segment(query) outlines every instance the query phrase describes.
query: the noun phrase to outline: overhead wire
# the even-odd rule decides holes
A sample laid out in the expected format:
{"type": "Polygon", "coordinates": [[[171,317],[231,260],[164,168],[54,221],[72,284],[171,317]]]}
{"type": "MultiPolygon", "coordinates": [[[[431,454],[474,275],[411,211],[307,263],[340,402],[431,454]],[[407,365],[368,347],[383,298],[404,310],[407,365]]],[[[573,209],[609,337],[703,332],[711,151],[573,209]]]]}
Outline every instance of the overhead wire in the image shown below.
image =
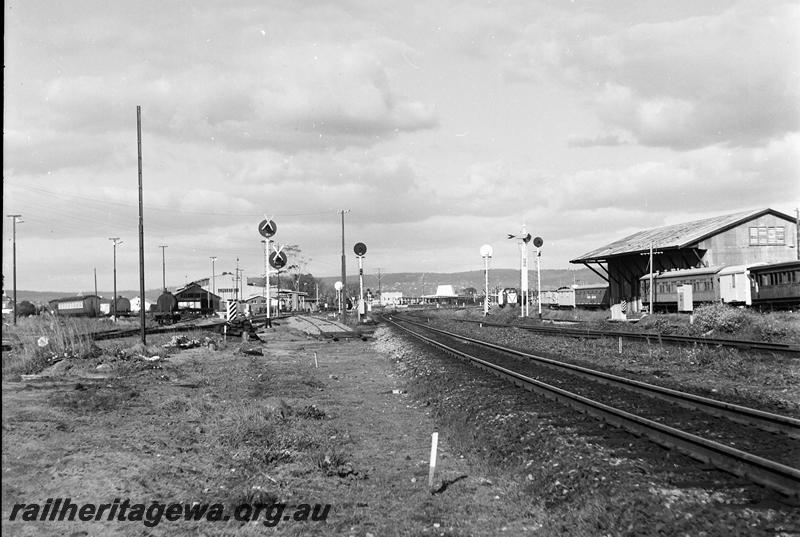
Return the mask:
{"type": "MultiPolygon", "coordinates": [[[[22,185],[16,184],[11,186],[37,193],[54,195],[98,203],[105,205],[110,204],[130,208],[138,208],[138,202],[134,203],[129,203],[113,200],[95,198],[82,195],[66,193],[62,191],[56,191],[30,185],[22,185]]],[[[176,212],[186,214],[191,214],[207,216],[242,216],[263,217],[265,213],[245,213],[237,211],[233,212],[203,211],[193,211],[149,204],[145,207],[149,210],[176,212]]],[[[335,209],[328,209],[330,210],[299,213],[275,213],[270,216],[282,217],[313,216],[335,213],[335,209]]]]}

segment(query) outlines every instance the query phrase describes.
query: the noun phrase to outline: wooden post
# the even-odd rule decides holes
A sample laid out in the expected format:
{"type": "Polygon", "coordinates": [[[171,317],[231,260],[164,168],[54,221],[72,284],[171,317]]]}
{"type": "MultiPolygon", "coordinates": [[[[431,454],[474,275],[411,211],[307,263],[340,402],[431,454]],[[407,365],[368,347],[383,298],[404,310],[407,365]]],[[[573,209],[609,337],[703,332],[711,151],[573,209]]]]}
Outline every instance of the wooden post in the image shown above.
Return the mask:
{"type": "MultiPolygon", "coordinates": [[[[142,345],[146,345],[145,318],[145,290],[144,267],[144,238],[143,215],[143,197],[142,174],[142,146],[141,123],[141,106],[137,106],[137,138],[138,160],[138,193],[139,215],[139,256],[140,290],[141,303],[140,312],[140,333],[142,345]]],[[[114,302],[116,306],[116,297],[114,297],[114,302]]]]}
{"type": "Polygon", "coordinates": [[[430,459],[430,463],[428,483],[429,488],[433,487],[436,463],[438,444],[438,432],[432,432],[432,439],[430,459]]]}

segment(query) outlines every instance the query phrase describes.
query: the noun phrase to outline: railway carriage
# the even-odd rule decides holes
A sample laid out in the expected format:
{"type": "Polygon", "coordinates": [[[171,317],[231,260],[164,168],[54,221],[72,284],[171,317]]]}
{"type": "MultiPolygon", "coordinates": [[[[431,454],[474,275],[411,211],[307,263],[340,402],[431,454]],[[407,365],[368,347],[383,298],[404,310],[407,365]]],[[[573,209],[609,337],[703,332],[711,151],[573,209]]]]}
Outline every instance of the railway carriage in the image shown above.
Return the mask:
{"type": "Polygon", "coordinates": [[[576,308],[591,309],[607,309],[609,306],[609,286],[606,284],[590,284],[588,285],[577,285],[573,286],[575,296],[574,301],[576,308]]]}
{"type": "Polygon", "coordinates": [[[800,261],[785,262],[758,266],[750,268],[751,295],[753,306],[762,309],[785,309],[800,306],[800,261]]]}
{"type": "MultiPolygon", "coordinates": [[[[715,282],[717,274],[721,267],[704,267],[700,268],[670,271],[653,275],[654,286],[653,301],[653,311],[677,311],[678,297],[678,287],[684,285],[692,285],[692,300],[695,305],[716,302],[719,297],[715,282]]],[[[639,279],[642,301],[644,305],[650,307],[650,276],[646,275],[639,279]]]]}
{"type": "MultiPolygon", "coordinates": [[[[692,285],[692,304],[698,305],[716,302],[737,306],[754,306],[759,308],[782,309],[800,306],[800,261],[791,261],[778,263],[758,263],[725,267],[708,267],[670,271],[653,275],[654,287],[654,311],[675,311],[677,307],[679,285],[692,285]]],[[[650,292],[650,276],[645,274],[640,280],[640,288],[643,305],[649,306],[650,292]]]]}

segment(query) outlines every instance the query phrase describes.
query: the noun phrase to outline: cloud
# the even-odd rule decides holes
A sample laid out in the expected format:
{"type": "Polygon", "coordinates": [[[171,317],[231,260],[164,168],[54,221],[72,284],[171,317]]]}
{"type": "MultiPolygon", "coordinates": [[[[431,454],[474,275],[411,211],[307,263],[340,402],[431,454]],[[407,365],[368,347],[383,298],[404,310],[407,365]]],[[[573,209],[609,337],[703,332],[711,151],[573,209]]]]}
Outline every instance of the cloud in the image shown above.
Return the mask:
{"type": "Polygon", "coordinates": [[[34,30],[14,24],[9,35],[18,50],[7,66],[7,76],[24,83],[7,85],[5,129],[11,138],[15,169],[36,172],[98,163],[84,147],[98,148],[101,161],[112,150],[99,144],[116,136],[133,137],[136,105],[142,105],[144,137],[200,144],[212,143],[232,151],[253,151],[270,148],[289,153],[371,146],[405,133],[435,129],[439,122],[435,106],[397,90],[394,77],[419,53],[402,41],[379,36],[335,6],[321,4],[308,9],[308,18],[298,18],[297,10],[270,9],[256,4],[221,11],[201,3],[187,14],[170,5],[162,18],[130,13],[135,20],[125,20],[117,10],[96,10],[86,21],[67,11],[62,16],[76,26],[48,19],[34,30]],[[188,15],[192,33],[182,36],[167,22],[188,15]],[[37,149],[55,145],[56,149],[51,155],[37,149]],[[123,26],[140,22],[133,33],[123,26]]]}
{"type": "Polygon", "coordinates": [[[570,137],[567,141],[567,145],[570,147],[585,147],[608,146],[614,146],[627,145],[633,142],[623,133],[608,133],[604,134],[600,134],[592,137],[576,136],[570,137]]]}
{"type": "Polygon", "coordinates": [[[726,211],[733,207],[748,208],[766,206],[775,201],[775,192],[780,192],[789,197],[800,195],[800,185],[796,182],[800,171],[800,135],[792,134],[759,148],[733,150],[724,146],[713,146],[686,152],[671,160],[643,162],[618,169],[599,169],[582,171],[563,177],[558,189],[552,192],[553,206],[565,209],[590,210],[644,210],[657,215],[665,215],[679,211],[701,214],[711,211],[726,211]]]}
{"type": "Polygon", "coordinates": [[[559,32],[534,24],[527,29],[526,37],[510,47],[505,66],[509,78],[541,80],[551,76],[577,92],[590,92],[589,104],[608,128],[624,130],[644,145],[686,150],[722,143],[734,146],[758,146],[800,128],[800,6],[790,2],[768,4],[741,2],[722,12],[625,25],[596,14],[559,19],[559,32]]]}

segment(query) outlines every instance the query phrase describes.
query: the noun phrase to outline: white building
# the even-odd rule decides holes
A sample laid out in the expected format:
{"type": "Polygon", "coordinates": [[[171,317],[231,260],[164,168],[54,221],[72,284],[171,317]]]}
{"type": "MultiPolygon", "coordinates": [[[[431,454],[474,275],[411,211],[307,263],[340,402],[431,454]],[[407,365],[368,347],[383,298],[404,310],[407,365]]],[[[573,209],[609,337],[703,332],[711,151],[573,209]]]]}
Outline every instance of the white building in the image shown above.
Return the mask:
{"type": "Polygon", "coordinates": [[[403,292],[382,292],[380,296],[380,304],[383,306],[396,306],[400,304],[403,296],[403,292]]]}
{"type": "MultiPolygon", "coordinates": [[[[137,313],[141,311],[141,297],[135,297],[130,300],[131,308],[131,312],[137,312],[137,313]]],[[[150,306],[154,303],[145,299],[144,303],[146,312],[150,310],[150,306]]]]}

